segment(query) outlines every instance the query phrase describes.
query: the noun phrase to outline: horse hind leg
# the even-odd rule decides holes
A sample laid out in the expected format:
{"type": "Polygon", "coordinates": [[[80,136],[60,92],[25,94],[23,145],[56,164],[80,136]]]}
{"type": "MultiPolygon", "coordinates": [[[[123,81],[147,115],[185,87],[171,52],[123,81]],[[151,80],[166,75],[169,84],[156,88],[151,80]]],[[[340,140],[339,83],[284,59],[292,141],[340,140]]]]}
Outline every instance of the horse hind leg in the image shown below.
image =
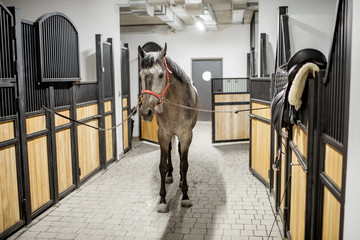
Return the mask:
{"type": "Polygon", "coordinates": [[[167,175],[165,179],[165,183],[168,184],[174,183],[173,182],[173,177],[172,172],[173,174],[173,168],[171,155],[172,147],[172,143],[171,140],[169,144],[168,157],[168,170],[167,175]]]}
{"type": "Polygon", "coordinates": [[[180,168],[181,180],[180,182],[181,188],[183,195],[181,203],[182,208],[183,207],[192,207],[192,204],[188,196],[188,194],[187,173],[189,164],[188,163],[188,149],[190,145],[192,137],[192,133],[189,137],[188,135],[183,142],[182,146],[180,158],[180,168]]]}

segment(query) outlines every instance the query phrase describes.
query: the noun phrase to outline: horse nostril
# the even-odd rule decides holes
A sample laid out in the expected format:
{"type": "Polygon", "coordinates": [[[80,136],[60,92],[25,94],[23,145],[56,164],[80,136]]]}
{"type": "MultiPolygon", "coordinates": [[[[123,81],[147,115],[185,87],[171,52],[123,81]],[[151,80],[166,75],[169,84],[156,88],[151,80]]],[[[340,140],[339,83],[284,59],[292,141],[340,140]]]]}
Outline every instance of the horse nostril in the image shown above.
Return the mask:
{"type": "Polygon", "coordinates": [[[146,114],[146,116],[151,117],[153,112],[151,111],[153,110],[149,109],[148,110],[146,114]]]}

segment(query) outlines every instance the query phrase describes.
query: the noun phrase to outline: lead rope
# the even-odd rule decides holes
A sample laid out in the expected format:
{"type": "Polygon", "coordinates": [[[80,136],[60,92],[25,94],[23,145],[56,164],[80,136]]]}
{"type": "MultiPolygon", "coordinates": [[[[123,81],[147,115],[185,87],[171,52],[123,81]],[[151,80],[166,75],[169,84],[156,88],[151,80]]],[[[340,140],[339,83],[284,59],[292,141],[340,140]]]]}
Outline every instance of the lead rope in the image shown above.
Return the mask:
{"type": "MultiPolygon", "coordinates": [[[[141,100],[139,100],[137,104],[133,109],[133,110],[129,115],[128,117],[118,124],[112,127],[108,128],[95,127],[91,125],[82,122],[71,118],[56,112],[48,108],[43,105],[43,109],[61,117],[85,126],[101,131],[105,131],[112,130],[120,126],[130,119],[135,113],[141,104],[141,100]]],[[[161,100],[165,103],[169,104],[186,109],[195,111],[211,113],[232,113],[236,114],[240,112],[268,109],[271,107],[269,107],[258,108],[252,109],[230,110],[212,110],[196,108],[190,107],[183,105],[171,102],[167,99],[162,97],[161,100]]]]}

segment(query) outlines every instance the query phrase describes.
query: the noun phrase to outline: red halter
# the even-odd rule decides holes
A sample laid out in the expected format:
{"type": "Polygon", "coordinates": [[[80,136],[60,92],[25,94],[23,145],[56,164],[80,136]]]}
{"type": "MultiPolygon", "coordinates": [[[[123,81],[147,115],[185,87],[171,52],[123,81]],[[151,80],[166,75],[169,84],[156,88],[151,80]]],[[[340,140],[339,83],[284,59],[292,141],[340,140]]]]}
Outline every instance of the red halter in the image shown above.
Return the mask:
{"type": "Polygon", "coordinates": [[[170,84],[169,77],[169,73],[172,73],[171,69],[170,71],[167,65],[166,59],[164,56],[165,69],[166,67],[167,73],[167,84],[163,91],[160,95],[150,90],[142,90],[141,97],[142,98],[144,93],[147,93],[152,95],[158,98],[159,100],[158,105],[162,103],[162,99],[164,96],[170,84]]]}

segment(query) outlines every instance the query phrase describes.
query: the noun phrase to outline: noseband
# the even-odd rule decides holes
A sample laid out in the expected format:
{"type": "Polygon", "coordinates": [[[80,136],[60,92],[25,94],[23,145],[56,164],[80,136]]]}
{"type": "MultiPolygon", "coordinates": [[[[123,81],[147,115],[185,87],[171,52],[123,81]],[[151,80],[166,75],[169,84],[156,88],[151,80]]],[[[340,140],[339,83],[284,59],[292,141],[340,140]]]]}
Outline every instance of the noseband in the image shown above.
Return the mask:
{"type": "Polygon", "coordinates": [[[150,94],[158,98],[159,100],[160,101],[156,104],[158,105],[162,103],[162,99],[164,96],[170,84],[169,78],[169,74],[173,72],[170,70],[169,69],[167,65],[166,59],[164,56],[165,69],[166,67],[167,75],[166,73],[167,77],[167,84],[163,91],[160,95],[150,90],[142,90],[141,97],[142,98],[145,93],[150,94]]]}

